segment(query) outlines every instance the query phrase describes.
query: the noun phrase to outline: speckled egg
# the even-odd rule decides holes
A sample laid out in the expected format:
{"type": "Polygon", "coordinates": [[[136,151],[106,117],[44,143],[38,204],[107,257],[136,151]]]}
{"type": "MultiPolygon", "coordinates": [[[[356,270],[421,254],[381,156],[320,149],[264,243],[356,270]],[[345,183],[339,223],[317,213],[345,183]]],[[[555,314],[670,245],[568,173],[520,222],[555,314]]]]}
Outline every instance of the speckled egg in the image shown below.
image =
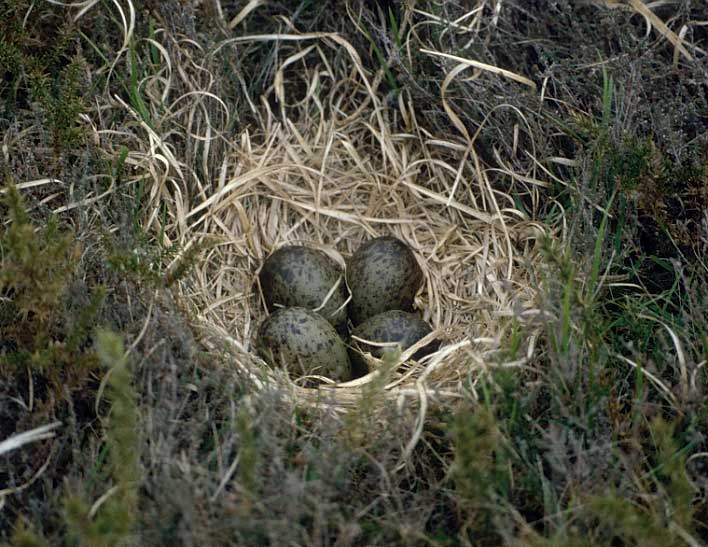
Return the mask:
{"type": "Polygon", "coordinates": [[[264,320],[258,331],[255,344],[258,354],[272,366],[287,369],[293,379],[309,375],[321,375],[338,382],[346,381],[351,378],[351,365],[346,346],[332,325],[318,313],[301,307],[281,308],[264,320]]]}
{"type": "Polygon", "coordinates": [[[349,305],[349,314],[355,326],[371,317],[388,310],[412,311],[414,298],[423,281],[423,273],[410,248],[403,242],[395,237],[385,236],[370,240],[361,246],[348,261],[346,275],[347,283],[353,295],[349,305]]]}
{"type": "Polygon", "coordinates": [[[280,307],[301,307],[315,310],[333,324],[340,334],[346,333],[347,312],[345,304],[348,297],[348,292],[342,271],[338,264],[323,252],[303,246],[284,246],[272,253],[265,261],[259,274],[259,280],[268,310],[272,311],[280,307]],[[335,285],[334,291],[321,309],[319,309],[335,285]]]}
{"type": "MultiPolygon", "coordinates": [[[[416,314],[397,310],[390,310],[370,318],[356,327],[352,332],[352,336],[369,341],[379,343],[398,342],[402,351],[408,348],[432,331],[431,326],[416,314]]],[[[351,338],[351,357],[355,370],[360,374],[368,368],[361,352],[371,353],[374,357],[381,358],[385,350],[393,348],[370,345],[351,338]]],[[[416,360],[436,350],[439,344],[436,342],[432,342],[416,352],[413,357],[416,360]]]]}

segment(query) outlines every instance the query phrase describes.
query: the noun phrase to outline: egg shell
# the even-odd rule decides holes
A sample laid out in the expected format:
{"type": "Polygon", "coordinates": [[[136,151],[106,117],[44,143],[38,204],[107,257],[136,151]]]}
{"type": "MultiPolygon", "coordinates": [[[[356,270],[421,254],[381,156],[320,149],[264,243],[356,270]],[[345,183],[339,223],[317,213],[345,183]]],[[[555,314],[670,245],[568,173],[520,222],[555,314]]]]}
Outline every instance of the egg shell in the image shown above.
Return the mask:
{"type": "MultiPolygon", "coordinates": [[[[390,310],[368,319],[353,330],[352,335],[364,340],[378,343],[398,342],[402,352],[433,331],[430,325],[416,314],[397,310],[390,310]]],[[[368,369],[366,361],[360,352],[370,353],[377,358],[381,358],[385,350],[393,348],[370,345],[352,338],[350,346],[352,350],[350,354],[355,371],[360,374],[368,369]]],[[[436,350],[439,345],[437,342],[432,342],[413,354],[413,359],[417,360],[436,350]]]]}
{"type": "Polygon", "coordinates": [[[347,323],[347,312],[345,303],[349,295],[341,268],[337,263],[323,252],[303,246],[284,246],[272,253],[265,261],[259,274],[259,280],[268,311],[273,311],[279,307],[300,307],[315,310],[332,323],[340,334],[346,333],[347,323]],[[319,309],[329,293],[338,282],[338,285],[323,307],[319,309]]]}
{"type": "Polygon", "coordinates": [[[280,308],[263,321],[258,331],[255,344],[258,354],[273,367],[285,368],[293,379],[309,375],[321,375],[338,382],[351,380],[351,365],[346,346],[332,325],[318,313],[300,307],[280,308]]]}
{"type": "Polygon", "coordinates": [[[346,280],[352,296],[349,306],[349,315],[353,323],[357,325],[380,313],[390,310],[412,311],[414,299],[423,282],[423,273],[412,251],[403,241],[391,236],[385,236],[366,241],[352,256],[347,263],[346,280]]]}

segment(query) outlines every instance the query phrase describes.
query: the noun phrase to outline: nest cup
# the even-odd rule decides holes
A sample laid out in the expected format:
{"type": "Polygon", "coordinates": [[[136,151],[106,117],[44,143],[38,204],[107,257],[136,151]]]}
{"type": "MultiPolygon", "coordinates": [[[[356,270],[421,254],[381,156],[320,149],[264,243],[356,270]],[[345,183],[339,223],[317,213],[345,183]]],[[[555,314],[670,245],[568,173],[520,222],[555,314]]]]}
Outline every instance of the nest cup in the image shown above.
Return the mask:
{"type": "MultiPolygon", "coordinates": [[[[405,352],[383,380],[383,392],[398,400],[444,401],[457,396],[491,365],[501,365],[512,316],[522,323],[535,304],[535,291],[528,279],[544,229],[516,206],[512,193],[532,206],[538,202],[539,183],[532,172],[519,173],[486,167],[476,155],[474,138],[461,128],[437,136],[418,126],[415,105],[404,88],[395,101],[384,102],[380,77],[366,73],[354,49],[338,36],[314,34],[281,43],[280,67],[260,106],[253,105],[256,121],[228,139],[224,130],[228,123],[219,107],[184,109],[171,118],[177,129],[204,115],[210,139],[217,135],[221,144],[209,150],[203,135],[182,129],[185,151],[192,150],[194,164],[203,163],[212,181],[188,173],[172,150],[178,171],[152,171],[154,208],[144,224],[183,251],[168,267],[176,268],[189,252],[195,265],[179,283],[179,294],[191,311],[194,325],[204,344],[215,353],[227,351],[230,364],[259,389],[271,387],[300,402],[343,410],[356,406],[366,386],[384,373],[374,365],[371,374],[338,385],[323,377],[319,386],[309,389],[280,369],[271,369],[253,350],[255,333],[267,313],[256,284],[258,270],[271,251],[286,244],[305,245],[322,250],[341,264],[367,239],[390,234],[409,244],[424,272],[424,284],[415,299],[414,308],[433,326],[433,334],[405,352]],[[407,359],[432,338],[440,341],[440,349],[417,363],[407,359]],[[161,225],[158,211],[167,209],[167,222],[161,225]]],[[[155,147],[146,150],[142,163],[159,162],[155,147]]],[[[519,365],[533,350],[531,335],[521,358],[505,365],[519,365]]],[[[444,88],[437,108],[448,109],[444,88]]],[[[451,128],[460,121],[451,118],[451,128]]]]}

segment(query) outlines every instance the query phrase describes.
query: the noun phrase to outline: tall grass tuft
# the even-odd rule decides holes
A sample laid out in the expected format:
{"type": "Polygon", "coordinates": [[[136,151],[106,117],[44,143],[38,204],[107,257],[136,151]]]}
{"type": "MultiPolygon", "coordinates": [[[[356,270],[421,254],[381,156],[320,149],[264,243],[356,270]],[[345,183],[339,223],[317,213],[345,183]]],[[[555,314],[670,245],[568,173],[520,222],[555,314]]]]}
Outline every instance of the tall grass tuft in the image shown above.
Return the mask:
{"type": "Polygon", "coordinates": [[[504,445],[505,441],[492,408],[484,405],[459,410],[456,414],[453,427],[454,460],[452,468],[452,474],[456,492],[459,497],[458,505],[465,516],[463,528],[469,532],[471,537],[496,537],[495,514],[498,509],[498,498],[509,490],[510,468],[504,445]]]}
{"type": "Polygon", "coordinates": [[[108,451],[109,472],[113,482],[112,488],[90,507],[77,495],[68,495],[65,501],[66,519],[73,536],[83,545],[94,547],[104,547],[135,544],[134,531],[137,520],[138,498],[138,487],[140,480],[140,447],[137,429],[139,420],[136,395],[132,383],[132,374],[129,368],[123,344],[119,336],[109,331],[102,330],[97,333],[96,347],[102,365],[106,368],[107,394],[110,405],[110,412],[105,422],[105,440],[108,451]]]}

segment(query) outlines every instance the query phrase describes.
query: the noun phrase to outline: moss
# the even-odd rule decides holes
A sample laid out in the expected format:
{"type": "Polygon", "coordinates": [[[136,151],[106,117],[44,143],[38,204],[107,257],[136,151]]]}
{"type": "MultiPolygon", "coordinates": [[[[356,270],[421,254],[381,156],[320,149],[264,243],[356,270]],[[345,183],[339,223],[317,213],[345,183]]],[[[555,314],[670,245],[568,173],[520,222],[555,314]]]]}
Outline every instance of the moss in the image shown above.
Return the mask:
{"type": "Polygon", "coordinates": [[[5,96],[4,107],[7,116],[36,103],[51,135],[55,157],[59,156],[62,152],[75,150],[83,141],[85,134],[79,122],[79,114],[85,110],[84,94],[87,90],[83,76],[86,71],[83,59],[78,52],[75,28],[71,22],[60,15],[56,6],[47,5],[37,6],[27,0],[8,0],[0,10],[0,64],[4,71],[0,96],[5,96]],[[32,17],[25,16],[32,12],[32,17]]]}
{"type": "Polygon", "coordinates": [[[10,544],[13,547],[47,547],[49,545],[43,537],[35,532],[24,520],[19,520],[14,529],[10,544]]]}
{"type": "MultiPolygon", "coordinates": [[[[49,320],[59,304],[65,292],[81,251],[71,233],[60,233],[55,217],[51,218],[44,228],[37,234],[35,224],[30,222],[21,196],[14,186],[8,186],[5,202],[11,223],[0,240],[0,247],[2,259],[0,273],[0,294],[9,294],[17,315],[14,319],[22,322],[23,331],[29,324],[33,327],[28,331],[40,335],[46,335],[49,324],[49,320]]],[[[23,336],[23,333],[17,332],[16,336],[23,336]]]]}
{"type": "MultiPolygon", "coordinates": [[[[0,234],[0,294],[3,298],[0,316],[0,324],[3,328],[3,346],[7,349],[0,356],[0,365],[8,368],[12,374],[23,375],[26,368],[47,382],[49,394],[55,390],[62,391],[67,384],[73,388],[84,384],[97,364],[96,356],[85,348],[103,301],[104,292],[99,286],[89,293],[87,304],[76,311],[68,292],[74,278],[82,250],[71,232],[60,230],[56,219],[51,218],[42,229],[29,220],[20,193],[10,185],[5,201],[11,222],[5,232],[0,234]],[[73,316],[70,320],[65,319],[67,313],[73,316]]],[[[59,393],[53,393],[52,397],[63,399],[59,393]]]]}
{"type": "Polygon", "coordinates": [[[72,150],[80,147],[85,136],[84,128],[79,124],[79,116],[86,108],[82,95],[82,91],[85,86],[83,75],[85,68],[83,59],[79,56],[73,56],[66,65],[59,70],[56,75],[49,74],[46,67],[39,61],[34,60],[29,63],[28,84],[31,97],[40,104],[52,137],[55,154],[59,155],[63,150],[72,150]]]}
{"type": "Polygon", "coordinates": [[[474,532],[470,535],[477,541],[486,544],[497,536],[494,518],[496,504],[509,493],[511,476],[504,444],[505,440],[492,410],[484,405],[477,408],[460,409],[456,414],[452,432],[454,451],[454,460],[452,472],[456,492],[459,497],[459,509],[463,512],[465,525],[462,527],[474,532]]]}

